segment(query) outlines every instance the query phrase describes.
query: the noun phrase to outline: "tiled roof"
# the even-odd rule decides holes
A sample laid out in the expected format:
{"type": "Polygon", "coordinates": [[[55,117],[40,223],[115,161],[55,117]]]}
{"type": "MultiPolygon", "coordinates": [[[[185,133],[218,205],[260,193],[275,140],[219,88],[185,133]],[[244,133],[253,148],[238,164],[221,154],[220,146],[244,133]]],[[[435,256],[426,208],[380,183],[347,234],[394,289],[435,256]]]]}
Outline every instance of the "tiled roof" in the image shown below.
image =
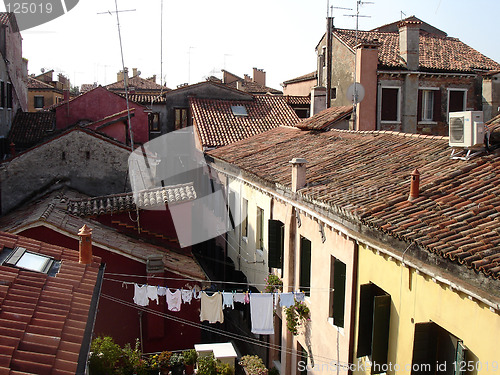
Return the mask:
{"type": "MultiPolygon", "coordinates": [[[[155,94],[130,94],[129,92],[128,96],[129,100],[130,100],[136,103],[146,105],[150,105],[153,100],[153,104],[162,104],[166,102],[165,98],[163,95],[155,94]]],[[[125,97],[125,94],[120,93],[121,97],[125,97]]],[[[164,90],[164,92],[167,91],[167,90],[164,90]]]]}
{"type": "Polygon", "coordinates": [[[262,95],[256,95],[253,100],[241,101],[206,99],[190,98],[191,111],[197,131],[199,135],[201,142],[204,147],[217,147],[238,141],[245,138],[261,133],[281,125],[294,126],[299,120],[295,112],[285,101],[282,96],[262,95]],[[247,112],[248,116],[238,116],[234,115],[231,108],[233,106],[244,106],[247,112]]]}
{"type": "Polygon", "coordinates": [[[97,87],[97,85],[95,84],[82,84],[80,87],[80,93],[85,93],[97,87]]]}
{"type": "Polygon", "coordinates": [[[55,128],[55,112],[26,112],[18,111],[15,116],[12,125],[8,138],[15,144],[17,148],[29,148],[39,143],[51,133],[55,128]]]}
{"type": "MultiPolygon", "coordinates": [[[[158,84],[150,80],[144,79],[139,76],[135,76],[128,79],[128,85],[129,89],[133,87],[137,90],[154,91],[166,91],[171,90],[158,84]]],[[[124,90],[124,81],[122,80],[105,86],[106,89],[115,91],[124,90]]]]}
{"type": "Polygon", "coordinates": [[[15,14],[11,12],[0,12],[0,24],[3,25],[7,25],[7,27],[10,23],[14,32],[18,32],[19,31],[17,22],[15,16],[15,14]]]}
{"type": "MultiPolygon", "coordinates": [[[[98,281],[100,258],[95,257],[90,265],[80,265],[78,251],[48,244],[16,235],[0,232],[0,253],[19,246],[31,252],[52,257],[61,263],[60,269],[55,277],[44,274],[1,265],[0,272],[0,370],[1,374],[76,374],[80,352],[82,347],[93,295],[98,281]]],[[[91,341],[90,337],[84,339],[91,341]]]]}
{"type": "MultiPolygon", "coordinates": [[[[69,200],[67,204],[67,209],[69,213],[78,216],[93,216],[105,214],[112,214],[120,212],[136,210],[136,206],[133,193],[125,193],[105,196],[74,200],[69,200]]],[[[183,202],[196,199],[196,194],[193,183],[180,185],[169,186],[138,192],[137,200],[140,208],[145,208],[168,204],[183,202]]]]}
{"type": "Polygon", "coordinates": [[[311,103],[311,99],[310,96],[300,96],[284,95],[283,97],[287,103],[288,104],[292,106],[304,105],[308,105],[308,107],[311,103]]]}
{"type": "Polygon", "coordinates": [[[500,154],[486,154],[467,161],[451,159],[448,138],[388,132],[354,132],[334,130],[322,132],[281,127],[210,152],[211,156],[235,165],[264,181],[287,189],[291,189],[291,172],[289,162],[294,157],[306,158],[307,162],[307,186],[298,192],[302,200],[356,223],[361,223],[409,243],[415,243],[423,249],[453,263],[459,264],[496,279],[500,278],[500,154]],[[410,173],[416,168],[420,171],[420,197],[412,202],[408,201],[410,173]]]}
{"type": "Polygon", "coordinates": [[[282,91],[271,88],[260,84],[256,82],[250,81],[243,79],[239,80],[241,81],[237,81],[225,84],[233,88],[236,88],[242,91],[253,94],[282,94],[282,91]],[[238,88],[238,84],[241,84],[241,88],[238,88]]]}
{"type": "Polygon", "coordinates": [[[500,133],[500,114],[498,115],[486,123],[486,127],[487,126],[489,131],[491,132],[500,133]]]}
{"type": "MultiPolygon", "coordinates": [[[[420,48],[419,61],[420,69],[435,71],[451,71],[470,72],[475,69],[494,70],[500,69],[500,64],[487,57],[455,38],[449,37],[443,37],[420,31],[420,48]]],[[[379,50],[379,63],[381,66],[394,68],[403,68],[403,64],[400,56],[399,41],[399,32],[358,31],[358,43],[372,43],[376,42],[381,43],[379,50]]],[[[355,30],[342,29],[335,29],[332,34],[353,50],[356,43],[356,34],[355,30]]]]}
{"type": "Polygon", "coordinates": [[[75,237],[79,229],[85,224],[92,229],[92,240],[94,245],[136,260],[145,263],[150,255],[162,255],[166,270],[187,277],[199,279],[205,279],[206,277],[202,269],[193,257],[170,250],[147,242],[143,239],[137,239],[118,232],[114,229],[89,218],[79,217],[68,212],[68,202],[84,201],[90,197],[72,190],[68,190],[63,193],[56,191],[42,198],[38,201],[24,206],[0,218],[0,229],[13,233],[18,233],[28,228],[32,228],[38,225],[53,228],[57,231],[75,237]]]}
{"type": "Polygon", "coordinates": [[[297,77],[283,82],[284,85],[298,82],[307,81],[317,79],[317,71],[315,71],[310,73],[297,77]]]}
{"type": "Polygon", "coordinates": [[[28,89],[50,89],[54,90],[55,88],[52,86],[46,83],[32,77],[28,77],[28,80],[27,85],[28,89]]]}
{"type": "Polygon", "coordinates": [[[333,127],[337,123],[345,119],[349,118],[353,110],[353,106],[342,106],[338,107],[331,107],[318,113],[315,115],[297,124],[296,127],[305,130],[327,130],[333,127]]]}

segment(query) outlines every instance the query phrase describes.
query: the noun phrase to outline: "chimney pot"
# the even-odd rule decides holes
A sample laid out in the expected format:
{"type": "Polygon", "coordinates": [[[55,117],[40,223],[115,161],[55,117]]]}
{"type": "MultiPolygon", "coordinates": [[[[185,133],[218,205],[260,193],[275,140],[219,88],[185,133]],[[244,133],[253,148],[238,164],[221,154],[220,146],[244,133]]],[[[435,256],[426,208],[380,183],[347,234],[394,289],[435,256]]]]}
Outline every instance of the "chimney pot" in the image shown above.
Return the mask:
{"type": "Polygon", "coordinates": [[[92,264],[92,241],[91,237],[92,233],[92,229],[85,224],[84,225],[77,234],[80,236],[79,245],[79,264],[92,264]]]}
{"type": "Polygon", "coordinates": [[[420,174],[417,168],[411,174],[411,178],[410,193],[408,199],[408,201],[413,201],[413,200],[418,198],[419,196],[419,190],[420,174]]]}
{"type": "Polygon", "coordinates": [[[306,168],[305,164],[307,163],[306,159],[302,158],[294,158],[288,163],[292,164],[292,192],[296,192],[302,188],[306,185],[306,168]]]}

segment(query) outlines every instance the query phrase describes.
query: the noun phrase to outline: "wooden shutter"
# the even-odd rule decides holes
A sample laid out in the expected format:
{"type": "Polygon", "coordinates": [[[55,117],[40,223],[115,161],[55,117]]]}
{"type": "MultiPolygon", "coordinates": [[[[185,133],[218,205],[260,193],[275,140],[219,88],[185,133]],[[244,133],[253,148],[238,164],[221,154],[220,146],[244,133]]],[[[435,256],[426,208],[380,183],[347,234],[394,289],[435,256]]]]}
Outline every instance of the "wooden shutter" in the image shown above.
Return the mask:
{"type": "Polygon", "coordinates": [[[434,373],[435,356],[436,346],[436,334],[435,325],[432,323],[416,323],[415,328],[413,349],[412,368],[411,375],[421,375],[434,373]]]}
{"type": "Polygon", "coordinates": [[[371,354],[372,333],[373,317],[373,284],[365,284],[360,286],[360,297],[358,329],[357,358],[371,354]]]}
{"type": "MultiPolygon", "coordinates": [[[[381,365],[387,363],[387,358],[389,339],[390,310],[391,308],[391,299],[390,295],[383,295],[381,296],[375,296],[373,306],[374,306],[373,317],[372,352],[372,362],[381,365]]],[[[371,373],[379,373],[383,371],[380,365],[379,368],[375,368],[371,373]]]]}
{"type": "Polygon", "coordinates": [[[423,94],[422,90],[418,90],[417,110],[417,122],[423,121],[422,120],[423,102],[423,94]]]}
{"type": "Polygon", "coordinates": [[[346,270],[346,265],[342,262],[336,259],[335,258],[334,267],[334,282],[333,315],[333,320],[335,325],[339,327],[344,327],[344,319],[345,297],[346,270]]]}
{"type": "Polygon", "coordinates": [[[437,122],[441,122],[442,121],[442,117],[441,98],[441,91],[440,89],[434,91],[434,100],[433,117],[433,121],[437,122]]]}
{"type": "Polygon", "coordinates": [[[268,266],[274,268],[282,268],[282,259],[283,245],[284,245],[282,236],[283,222],[276,220],[268,220],[268,266]]]}
{"type": "Polygon", "coordinates": [[[455,361],[454,375],[464,375],[466,371],[460,371],[463,370],[468,366],[464,366],[465,361],[467,360],[466,357],[468,349],[464,346],[462,341],[458,341],[457,346],[455,361]]]}
{"type": "Polygon", "coordinates": [[[307,296],[311,295],[310,294],[310,288],[311,266],[311,242],[307,239],[301,236],[300,260],[300,287],[302,291],[304,291],[307,296]]]}

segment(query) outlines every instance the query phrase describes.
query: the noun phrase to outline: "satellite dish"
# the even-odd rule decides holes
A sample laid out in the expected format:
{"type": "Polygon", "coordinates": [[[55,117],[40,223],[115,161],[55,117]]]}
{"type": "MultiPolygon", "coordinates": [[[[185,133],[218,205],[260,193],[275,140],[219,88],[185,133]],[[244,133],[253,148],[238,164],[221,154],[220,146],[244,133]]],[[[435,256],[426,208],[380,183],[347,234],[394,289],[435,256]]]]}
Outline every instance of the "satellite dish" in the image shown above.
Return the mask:
{"type": "Polygon", "coordinates": [[[45,72],[45,69],[43,68],[40,69],[42,74],[43,73],[45,72]]]}
{"type": "Polygon", "coordinates": [[[361,83],[357,82],[351,85],[347,90],[347,94],[346,95],[347,99],[353,103],[353,104],[358,103],[359,103],[364,99],[365,93],[364,87],[363,87],[361,83]]]}

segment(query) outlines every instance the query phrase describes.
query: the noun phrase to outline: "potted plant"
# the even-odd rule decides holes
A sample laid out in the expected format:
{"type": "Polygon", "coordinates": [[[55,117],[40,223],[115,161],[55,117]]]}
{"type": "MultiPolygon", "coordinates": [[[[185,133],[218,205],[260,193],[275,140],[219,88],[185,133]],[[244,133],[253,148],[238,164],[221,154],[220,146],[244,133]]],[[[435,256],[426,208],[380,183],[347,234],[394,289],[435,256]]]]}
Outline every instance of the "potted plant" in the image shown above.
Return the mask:
{"type": "Polygon", "coordinates": [[[230,365],[228,363],[224,363],[219,360],[217,360],[216,365],[216,369],[217,375],[234,375],[234,368],[230,365]]]}
{"type": "Polygon", "coordinates": [[[302,302],[295,302],[295,304],[285,309],[287,324],[287,328],[294,336],[298,335],[298,329],[305,321],[309,320],[310,311],[306,304],[302,302]]]}
{"type": "Polygon", "coordinates": [[[182,375],[184,371],[184,359],[182,354],[172,354],[172,355],[169,362],[172,375],[182,375]]]}
{"type": "Polygon", "coordinates": [[[265,279],[266,286],[265,287],[265,292],[268,293],[273,293],[282,292],[283,290],[283,281],[277,276],[272,274],[268,274],[270,275],[265,279]]]}
{"type": "Polygon", "coordinates": [[[153,356],[153,360],[162,375],[168,375],[168,374],[170,370],[170,359],[172,355],[172,352],[168,351],[164,351],[159,354],[153,356]]]}
{"type": "Polygon", "coordinates": [[[261,358],[255,355],[246,355],[241,358],[239,362],[242,367],[247,375],[267,375],[268,371],[263,362],[261,358]]]}
{"type": "Polygon", "coordinates": [[[181,354],[183,355],[186,373],[186,375],[190,375],[194,373],[194,365],[195,365],[198,358],[198,354],[195,349],[188,349],[190,350],[186,350],[181,354]]]}
{"type": "Polygon", "coordinates": [[[209,355],[200,356],[198,357],[197,366],[197,375],[217,375],[217,371],[216,362],[212,353],[209,355]]]}

